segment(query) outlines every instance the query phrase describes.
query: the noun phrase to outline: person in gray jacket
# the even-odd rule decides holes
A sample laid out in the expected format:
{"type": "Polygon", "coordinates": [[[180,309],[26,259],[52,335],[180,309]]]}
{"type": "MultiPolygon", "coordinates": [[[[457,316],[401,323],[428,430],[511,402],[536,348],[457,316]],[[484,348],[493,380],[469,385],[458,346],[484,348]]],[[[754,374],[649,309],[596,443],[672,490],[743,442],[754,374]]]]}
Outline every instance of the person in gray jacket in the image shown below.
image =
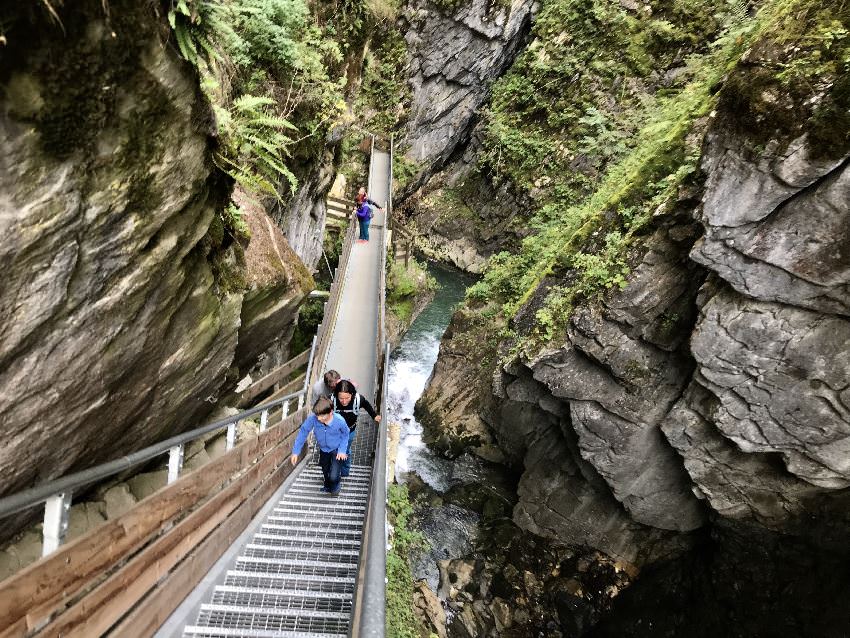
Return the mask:
{"type": "Polygon", "coordinates": [[[334,388],[341,378],[340,373],[332,369],[325,372],[323,376],[317,380],[312,389],[312,401],[316,401],[318,398],[323,397],[330,398],[334,392],[334,388]]]}

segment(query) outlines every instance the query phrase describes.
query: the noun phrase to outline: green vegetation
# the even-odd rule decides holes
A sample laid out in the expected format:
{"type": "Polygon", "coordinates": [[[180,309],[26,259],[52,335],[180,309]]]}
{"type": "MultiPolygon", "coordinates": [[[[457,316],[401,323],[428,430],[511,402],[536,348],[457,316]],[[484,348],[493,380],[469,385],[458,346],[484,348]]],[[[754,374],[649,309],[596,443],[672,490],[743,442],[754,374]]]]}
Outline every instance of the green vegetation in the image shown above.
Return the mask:
{"type": "Polygon", "coordinates": [[[407,268],[403,262],[391,260],[388,271],[386,297],[387,307],[405,326],[411,322],[417,297],[436,289],[438,283],[427,271],[424,265],[411,256],[407,268]]]}
{"type": "Polygon", "coordinates": [[[418,638],[420,634],[417,621],[413,609],[413,579],[410,564],[410,553],[424,545],[424,538],[420,533],[411,530],[409,519],[413,512],[406,486],[394,484],[388,487],[388,511],[390,522],[393,526],[390,550],[387,555],[387,637],[392,638],[418,638]]]}
{"type": "Polygon", "coordinates": [[[420,163],[412,161],[405,157],[404,153],[404,149],[399,148],[394,155],[393,160],[393,168],[394,190],[398,192],[403,192],[408,183],[416,176],[423,167],[420,163]]]}
{"type": "Polygon", "coordinates": [[[365,128],[370,131],[386,135],[396,130],[405,118],[405,105],[410,103],[411,89],[406,79],[407,47],[403,35],[393,22],[385,21],[376,26],[375,47],[364,59],[363,80],[355,107],[358,113],[362,114],[365,128]]]}
{"type": "Polygon", "coordinates": [[[329,126],[340,118],[343,106],[340,78],[334,78],[332,68],[341,61],[340,45],[315,24],[305,0],[175,0],[168,15],[178,47],[185,58],[198,68],[202,86],[215,108],[221,142],[215,162],[249,191],[281,197],[281,182],[293,193],[298,183],[295,173],[285,162],[300,143],[313,137],[322,139],[329,126]]]}
{"type": "MultiPolygon", "coordinates": [[[[527,222],[534,230],[516,254],[502,253],[493,256],[483,279],[468,291],[471,308],[500,306],[504,317],[526,316],[515,328],[521,335],[516,346],[530,350],[561,336],[574,303],[626,285],[631,251],[636,250],[651,218],[671,209],[682,186],[694,181],[701,150],[701,126],[711,111],[719,106],[752,113],[771,108],[774,101],[739,63],[747,48],[798,47],[793,59],[817,60],[818,64],[781,63],[769,68],[774,95],[808,82],[803,94],[820,85],[828,98],[801,122],[816,121],[819,113],[847,113],[845,83],[834,80],[847,74],[847,8],[842,18],[825,0],[766,3],[754,18],[738,3],[689,2],[651,1],[651,12],[633,14],[614,3],[595,0],[545,2],[534,28],[534,40],[508,74],[494,86],[492,105],[485,115],[486,133],[481,167],[496,180],[506,179],[535,196],[538,206],[527,222]],[[663,77],[652,69],[677,68],[675,75],[663,77]],[[659,84],[654,94],[645,88],[650,81],[659,84]]],[[[777,122],[754,121],[775,137],[777,122]]],[[[846,140],[847,126],[838,135],[846,140]]]]}

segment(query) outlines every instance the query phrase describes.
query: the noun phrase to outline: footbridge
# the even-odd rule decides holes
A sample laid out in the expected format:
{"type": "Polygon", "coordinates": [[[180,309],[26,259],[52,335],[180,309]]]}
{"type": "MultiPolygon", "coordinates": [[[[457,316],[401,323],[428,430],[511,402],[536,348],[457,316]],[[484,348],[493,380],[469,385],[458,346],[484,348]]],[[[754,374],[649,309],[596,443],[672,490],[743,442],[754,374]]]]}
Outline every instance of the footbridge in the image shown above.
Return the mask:
{"type": "Polygon", "coordinates": [[[0,638],[39,636],[95,636],[184,638],[324,636],[383,636],[385,624],[386,522],[386,419],[377,424],[362,413],[352,451],[353,465],[338,498],[320,494],[321,472],[308,452],[294,468],[289,461],[295,436],[311,405],[310,387],[330,367],[356,382],[360,392],[384,412],[388,351],[384,336],[385,268],[391,210],[392,150],[377,149],[373,136],[369,176],[370,198],[387,204],[372,220],[369,243],[355,243],[356,223],[349,220],[344,246],[326,305],[324,317],[310,348],[244,389],[238,398],[241,412],[115,460],[0,499],[0,517],[44,507],[43,558],[0,583],[0,638]],[[71,499],[101,481],[157,460],[167,467],[167,483],[127,512],[65,543],[71,499]],[[192,471],[182,471],[186,451],[216,433],[225,433],[225,454],[192,471]]]}

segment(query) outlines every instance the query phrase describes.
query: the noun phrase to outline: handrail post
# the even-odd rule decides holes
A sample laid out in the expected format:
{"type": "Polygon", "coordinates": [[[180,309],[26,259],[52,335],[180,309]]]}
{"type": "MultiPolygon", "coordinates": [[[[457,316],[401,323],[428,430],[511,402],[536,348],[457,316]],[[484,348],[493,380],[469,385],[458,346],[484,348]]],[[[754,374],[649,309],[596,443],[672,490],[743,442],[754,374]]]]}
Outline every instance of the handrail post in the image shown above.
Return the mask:
{"type": "Polygon", "coordinates": [[[385,225],[388,230],[393,230],[394,226],[394,222],[392,212],[393,167],[394,145],[394,134],[391,133],[390,138],[389,169],[389,175],[388,196],[386,217],[386,221],[385,225]]]}
{"type": "Polygon", "coordinates": [[[314,364],[314,359],[316,351],[318,334],[318,328],[317,333],[313,338],[311,346],[310,355],[308,362],[307,369],[305,373],[304,390],[305,394],[310,390],[312,382],[312,376],[314,364]]]}
{"type": "Polygon", "coordinates": [[[43,541],[42,556],[46,556],[56,550],[64,542],[69,523],[69,513],[71,502],[71,492],[69,491],[50,496],[46,499],[43,529],[43,541]]]}
{"type": "Polygon", "coordinates": [[[235,421],[227,425],[226,444],[226,451],[232,450],[235,446],[237,427],[238,421],[235,421]]]}
{"type": "Polygon", "coordinates": [[[176,481],[182,468],[184,460],[184,445],[182,444],[170,448],[169,453],[167,483],[170,484],[176,481]]]}
{"type": "Polygon", "coordinates": [[[268,428],[268,424],[269,410],[263,410],[261,413],[260,428],[260,432],[265,432],[268,428]]]}

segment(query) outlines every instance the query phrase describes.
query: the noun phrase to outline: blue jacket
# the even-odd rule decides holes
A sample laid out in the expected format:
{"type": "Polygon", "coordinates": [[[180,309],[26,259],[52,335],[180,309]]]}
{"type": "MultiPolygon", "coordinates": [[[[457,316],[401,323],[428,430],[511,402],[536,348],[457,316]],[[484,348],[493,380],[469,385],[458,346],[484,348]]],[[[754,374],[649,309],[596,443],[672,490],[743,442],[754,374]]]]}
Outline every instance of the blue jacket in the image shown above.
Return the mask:
{"type": "Polygon", "coordinates": [[[326,452],[338,451],[344,453],[346,452],[349,435],[349,429],[345,420],[338,414],[334,413],[332,421],[327,425],[318,420],[315,414],[311,413],[301,425],[292,450],[293,454],[299,455],[311,431],[314,432],[317,442],[321,451],[326,452]]]}

